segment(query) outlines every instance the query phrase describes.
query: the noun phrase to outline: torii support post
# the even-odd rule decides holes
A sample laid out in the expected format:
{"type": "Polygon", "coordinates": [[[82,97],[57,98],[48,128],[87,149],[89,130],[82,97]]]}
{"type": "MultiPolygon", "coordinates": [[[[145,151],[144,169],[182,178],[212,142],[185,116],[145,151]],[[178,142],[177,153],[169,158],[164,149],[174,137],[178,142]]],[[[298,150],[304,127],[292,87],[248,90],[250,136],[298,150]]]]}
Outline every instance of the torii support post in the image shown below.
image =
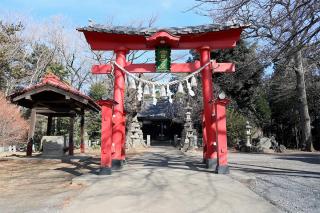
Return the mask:
{"type": "MultiPolygon", "coordinates": [[[[115,78],[114,83],[114,101],[119,104],[115,105],[113,114],[114,124],[112,129],[113,131],[112,136],[112,140],[114,144],[115,148],[115,152],[113,156],[112,163],[112,167],[117,168],[121,168],[125,160],[125,126],[124,103],[125,81],[125,74],[116,66],[114,73],[115,78]]],[[[116,55],[116,63],[123,67],[126,65],[126,55],[127,51],[121,48],[115,51],[116,55]]]]}
{"type": "Polygon", "coordinates": [[[105,175],[109,175],[111,174],[112,162],[112,112],[113,106],[117,104],[117,103],[112,100],[102,100],[98,101],[98,103],[101,107],[102,112],[101,113],[101,144],[101,154],[100,169],[100,173],[98,174],[105,175]]]}
{"type": "Polygon", "coordinates": [[[203,151],[203,163],[207,164],[206,163],[206,159],[207,143],[206,129],[205,124],[205,117],[203,112],[202,114],[202,139],[203,143],[202,141],[203,151]]]}
{"type": "Polygon", "coordinates": [[[34,135],[36,120],[36,110],[34,107],[31,112],[30,125],[29,131],[28,134],[28,139],[26,155],[28,156],[32,156],[33,147],[34,135]]]}
{"type": "MultiPolygon", "coordinates": [[[[217,164],[217,156],[214,145],[214,140],[216,137],[216,128],[214,124],[213,126],[212,119],[212,113],[213,109],[212,107],[213,93],[212,72],[209,66],[207,66],[202,70],[201,74],[202,80],[203,102],[204,108],[205,126],[207,143],[206,144],[206,153],[205,160],[207,168],[211,169],[215,169],[217,164]]],[[[210,61],[210,48],[208,47],[203,47],[199,49],[201,67],[210,61]]]]}
{"type": "Polygon", "coordinates": [[[227,174],[229,173],[229,169],[227,161],[227,138],[226,117],[226,106],[230,101],[226,99],[221,100],[219,98],[215,103],[216,120],[217,138],[217,153],[218,161],[216,169],[216,173],[221,174],[227,174]]]}

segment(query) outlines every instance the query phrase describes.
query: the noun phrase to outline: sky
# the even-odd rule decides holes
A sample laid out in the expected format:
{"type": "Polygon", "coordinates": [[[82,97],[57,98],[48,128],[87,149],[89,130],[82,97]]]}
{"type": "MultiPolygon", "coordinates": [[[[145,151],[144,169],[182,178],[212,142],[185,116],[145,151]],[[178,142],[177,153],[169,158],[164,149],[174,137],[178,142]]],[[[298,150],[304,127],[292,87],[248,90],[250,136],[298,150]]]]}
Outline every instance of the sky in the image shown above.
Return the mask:
{"type": "Polygon", "coordinates": [[[0,0],[0,12],[8,12],[24,14],[39,20],[49,18],[53,16],[61,16],[67,18],[73,25],[80,26],[88,25],[88,18],[99,24],[110,23],[110,19],[114,25],[130,25],[138,22],[142,20],[147,20],[156,15],[157,19],[155,26],[158,27],[166,27],[183,26],[207,24],[212,22],[210,18],[195,14],[194,11],[184,12],[197,3],[193,0],[0,0]]]}

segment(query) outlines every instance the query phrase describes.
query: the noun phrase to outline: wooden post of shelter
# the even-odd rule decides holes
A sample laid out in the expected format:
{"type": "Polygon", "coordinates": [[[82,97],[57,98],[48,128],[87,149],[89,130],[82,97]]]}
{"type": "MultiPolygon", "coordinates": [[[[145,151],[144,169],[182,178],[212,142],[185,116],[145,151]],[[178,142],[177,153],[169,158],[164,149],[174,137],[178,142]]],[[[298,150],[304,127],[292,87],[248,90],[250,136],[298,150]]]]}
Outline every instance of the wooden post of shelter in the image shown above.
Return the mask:
{"type": "Polygon", "coordinates": [[[73,141],[74,137],[73,139],[74,127],[74,115],[70,115],[69,124],[69,155],[72,156],[74,155],[74,139],[73,141]]]}
{"type": "Polygon", "coordinates": [[[49,136],[52,134],[52,119],[53,121],[52,117],[53,119],[52,115],[48,115],[47,126],[47,130],[46,135],[49,136]]]}
{"type": "Polygon", "coordinates": [[[26,152],[27,156],[32,156],[33,143],[34,139],[34,135],[36,120],[36,109],[34,108],[32,108],[31,113],[30,121],[30,125],[29,129],[28,136],[27,151],[26,152]]]}
{"type": "Polygon", "coordinates": [[[85,152],[84,135],[84,111],[82,108],[81,112],[80,127],[80,152],[83,153],[85,152]]]}

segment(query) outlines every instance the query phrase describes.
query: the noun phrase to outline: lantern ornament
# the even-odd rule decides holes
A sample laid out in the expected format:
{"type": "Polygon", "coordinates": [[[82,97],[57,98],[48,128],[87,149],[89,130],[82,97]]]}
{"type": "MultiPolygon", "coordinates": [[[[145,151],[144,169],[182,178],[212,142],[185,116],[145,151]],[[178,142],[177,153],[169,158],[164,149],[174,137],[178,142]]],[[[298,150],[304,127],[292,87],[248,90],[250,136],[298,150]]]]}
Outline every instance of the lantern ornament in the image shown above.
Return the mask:
{"type": "Polygon", "coordinates": [[[171,51],[170,47],[166,46],[157,46],[155,50],[155,56],[156,64],[155,62],[156,67],[156,71],[159,72],[170,72],[171,66],[171,51]]]}

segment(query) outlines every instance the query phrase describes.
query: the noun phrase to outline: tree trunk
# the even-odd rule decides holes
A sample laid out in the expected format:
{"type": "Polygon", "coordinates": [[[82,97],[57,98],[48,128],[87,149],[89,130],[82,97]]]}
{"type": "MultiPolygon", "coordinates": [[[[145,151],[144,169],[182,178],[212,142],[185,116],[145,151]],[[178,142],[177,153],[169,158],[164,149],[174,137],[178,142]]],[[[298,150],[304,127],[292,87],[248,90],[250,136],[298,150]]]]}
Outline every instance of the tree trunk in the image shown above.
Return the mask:
{"type": "Polygon", "coordinates": [[[302,137],[302,148],[307,151],[314,151],[312,142],[311,127],[310,117],[308,107],[306,91],[305,80],[305,72],[303,66],[303,62],[301,50],[294,55],[295,69],[297,84],[297,89],[298,105],[299,109],[300,121],[302,137]]]}

